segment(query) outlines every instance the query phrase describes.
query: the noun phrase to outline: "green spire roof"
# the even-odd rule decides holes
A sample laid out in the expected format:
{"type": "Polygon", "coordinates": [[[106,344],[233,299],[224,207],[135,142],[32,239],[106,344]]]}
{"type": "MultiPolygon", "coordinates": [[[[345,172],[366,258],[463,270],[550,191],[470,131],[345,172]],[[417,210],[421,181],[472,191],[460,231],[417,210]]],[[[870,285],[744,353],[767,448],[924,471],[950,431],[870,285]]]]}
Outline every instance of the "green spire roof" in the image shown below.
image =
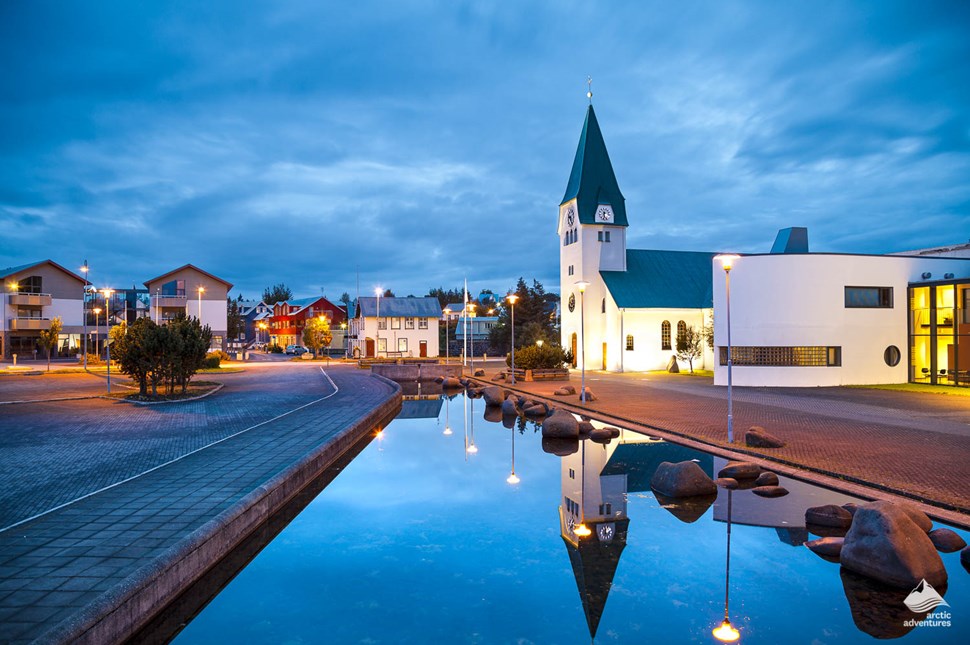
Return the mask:
{"type": "Polygon", "coordinates": [[[614,213],[614,225],[628,226],[624,199],[618,185],[602,134],[592,106],[590,104],[586,117],[566,191],[561,204],[577,199],[579,220],[584,224],[594,224],[596,207],[602,204],[610,204],[614,213]]]}

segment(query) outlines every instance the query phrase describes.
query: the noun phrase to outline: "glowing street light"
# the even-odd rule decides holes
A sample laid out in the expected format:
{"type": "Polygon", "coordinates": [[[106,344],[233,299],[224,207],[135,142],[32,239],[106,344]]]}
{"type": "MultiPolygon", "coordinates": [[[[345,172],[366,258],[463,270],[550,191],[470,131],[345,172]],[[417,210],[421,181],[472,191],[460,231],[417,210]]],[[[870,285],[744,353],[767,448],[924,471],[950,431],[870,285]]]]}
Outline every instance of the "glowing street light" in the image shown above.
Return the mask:
{"type": "Polygon", "coordinates": [[[731,526],[732,516],[732,490],[728,489],[727,539],[725,589],[724,618],[721,624],[716,628],[712,630],[713,636],[720,641],[728,643],[737,641],[740,636],[739,632],[731,623],[729,619],[729,588],[730,554],[731,526]]]}
{"type": "Polygon", "coordinates": [[[448,363],[450,358],[449,337],[449,317],[451,313],[450,309],[446,306],[443,310],[443,314],[445,322],[446,338],[446,364],[448,363]]]}
{"type": "MultiPolygon", "coordinates": [[[[7,347],[9,335],[8,331],[9,323],[6,312],[6,303],[8,299],[8,293],[3,293],[3,333],[2,346],[3,354],[0,358],[4,358],[8,352],[7,347]]],[[[8,292],[13,292],[19,289],[19,283],[16,281],[11,281],[6,284],[8,292]]]]}
{"type": "Polygon", "coordinates": [[[450,426],[450,397],[446,395],[446,421],[445,428],[443,432],[444,435],[449,436],[453,434],[453,432],[450,426]]]}
{"type": "Polygon", "coordinates": [[[95,333],[96,353],[97,356],[100,360],[99,328],[99,315],[102,310],[100,307],[95,307],[91,310],[95,313],[96,317],[95,333]]]}
{"type": "Polygon", "coordinates": [[[510,485],[514,485],[520,483],[520,478],[516,475],[515,468],[515,452],[514,450],[516,430],[513,424],[513,428],[510,429],[512,435],[511,450],[511,472],[509,476],[506,480],[510,485]]]}
{"type": "Polygon", "coordinates": [[[202,314],[202,295],[205,291],[205,287],[200,285],[197,289],[198,293],[198,314],[197,318],[199,321],[200,326],[202,323],[201,312],[202,314]]]}
{"type": "Polygon", "coordinates": [[[513,293],[507,296],[507,299],[511,307],[511,354],[512,352],[511,361],[511,384],[515,385],[515,338],[514,334],[515,330],[514,325],[514,307],[519,297],[517,294],[513,293]]]}
{"type": "Polygon", "coordinates": [[[726,306],[727,348],[728,406],[727,426],[728,442],[733,444],[733,408],[732,385],[732,354],[731,333],[730,310],[730,272],[733,267],[734,260],[740,259],[738,255],[730,254],[721,254],[714,257],[714,259],[720,261],[725,272],[726,290],[726,306]]]}
{"type": "Polygon", "coordinates": [[[582,280],[575,283],[581,294],[581,383],[581,393],[580,400],[584,406],[586,403],[585,372],[585,348],[584,325],[584,294],[590,283],[587,281],[582,280]]]}
{"type": "Polygon", "coordinates": [[[109,298],[115,291],[109,288],[101,289],[102,294],[104,295],[105,301],[106,333],[106,353],[107,375],[107,393],[111,394],[111,375],[110,368],[111,364],[110,351],[110,311],[109,298]]]}
{"type": "Polygon", "coordinates": [[[383,291],[381,287],[374,288],[377,299],[376,314],[376,330],[375,353],[375,357],[379,357],[379,344],[380,336],[379,338],[380,322],[380,299],[383,294],[383,291]]]}
{"type": "Polygon", "coordinates": [[[89,284],[88,279],[89,266],[87,260],[84,260],[84,264],[80,267],[80,271],[84,274],[85,280],[85,284],[83,290],[82,304],[83,324],[83,361],[84,369],[87,370],[87,348],[89,337],[88,339],[87,322],[87,300],[89,284]]]}

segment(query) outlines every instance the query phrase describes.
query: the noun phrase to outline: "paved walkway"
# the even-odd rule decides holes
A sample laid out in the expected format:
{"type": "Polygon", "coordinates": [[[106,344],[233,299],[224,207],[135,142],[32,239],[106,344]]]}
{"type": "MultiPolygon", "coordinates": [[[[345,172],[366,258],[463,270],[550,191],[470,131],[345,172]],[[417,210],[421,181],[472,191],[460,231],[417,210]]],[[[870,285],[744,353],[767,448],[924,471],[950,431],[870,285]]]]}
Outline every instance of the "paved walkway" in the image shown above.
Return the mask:
{"type": "Polygon", "coordinates": [[[142,407],[103,399],[0,406],[0,454],[4,455],[0,478],[0,633],[4,642],[24,642],[73,634],[98,611],[105,611],[129,587],[153,575],[152,563],[171,555],[180,544],[212,528],[211,521],[234,508],[246,497],[322,447],[374,410],[396,402],[396,390],[385,382],[350,367],[322,371],[318,365],[292,365],[219,377],[227,385],[221,393],[193,402],[142,407]]]}
{"type": "MultiPolygon", "coordinates": [[[[643,425],[719,447],[727,447],[875,488],[904,495],[932,505],[970,515],[970,397],[848,388],[734,388],[734,413],[735,445],[726,442],[726,388],[714,386],[710,378],[660,373],[620,374],[587,371],[586,384],[599,399],[587,405],[591,412],[643,425]],[[752,425],[761,426],[788,442],[785,448],[773,450],[745,448],[744,432],[752,425]]],[[[517,383],[516,389],[578,406],[578,396],[557,397],[552,394],[560,382],[517,383]]],[[[579,390],[579,372],[572,374],[571,384],[579,390]]],[[[487,370],[486,381],[498,370],[493,367],[487,370]]]]}

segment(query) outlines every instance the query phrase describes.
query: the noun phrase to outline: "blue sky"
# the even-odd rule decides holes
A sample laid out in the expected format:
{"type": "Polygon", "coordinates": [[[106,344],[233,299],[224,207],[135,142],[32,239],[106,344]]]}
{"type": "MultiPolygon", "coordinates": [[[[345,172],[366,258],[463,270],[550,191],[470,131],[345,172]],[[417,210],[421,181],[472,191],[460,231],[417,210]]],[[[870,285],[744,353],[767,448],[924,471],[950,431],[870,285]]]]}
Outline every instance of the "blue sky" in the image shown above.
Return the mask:
{"type": "Polygon", "coordinates": [[[593,76],[593,101],[628,208],[630,248],[767,252],[779,227],[807,226],[813,251],[878,253],[965,242],[970,235],[970,8],[967,2],[355,2],[306,2],[1,2],[0,18],[0,267],[48,258],[75,269],[87,258],[95,283],[119,287],[137,284],[189,261],[238,285],[233,292],[255,297],[268,285],[284,281],[300,296],[354,294],[358,267],[362,294],[381,284],[402,295],[458,285],[466,275],[472,287],[505,291],[521,275],[558,288],[557,213],[586,111],[586,75],[593,76]]]}

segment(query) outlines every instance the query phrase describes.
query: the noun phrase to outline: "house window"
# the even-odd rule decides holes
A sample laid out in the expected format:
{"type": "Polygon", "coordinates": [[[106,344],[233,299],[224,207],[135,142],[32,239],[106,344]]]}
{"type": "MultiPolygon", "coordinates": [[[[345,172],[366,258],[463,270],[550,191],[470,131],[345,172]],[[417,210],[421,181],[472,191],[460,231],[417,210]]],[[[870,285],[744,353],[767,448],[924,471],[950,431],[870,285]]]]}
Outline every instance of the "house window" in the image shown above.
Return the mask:
{"type": "Polygon", "coordinates": [[[854,287],[846,286],[844,295],[846,308],[893,308],[893,287],[854,287]]]}
{"type": "Polygon", "coordinates": [[[391,318],[391,329],[400,329],[401,327],[401,319],[397,317],[393,318],[391,318]]]}
{"type": "Polygon", "coordinates": [[[405,336],[404,338],[398,338],[398,344],[397,351],[402,352],[407,352],[408,348],[408,340],[405,336]]]}
{"type": "Polygon", "coordinates": [[[386,330],[387,328],[387,319],[385,318],[379,318],[378,321],[378,329],[381,330],[386,330]]]}
{"type": "Polygon", "coordinates": [[[387,338],[378,338],[377,351],[386,353],[387,349],[387,338]]]}
{"type": "Polygon", "coordinates": [[[17,282],[17,291],[21,293],[34,294],[38,294],[43,293],[42,288],[42,276],[31,276],[17,282]]]}
{"type": "Polygon", "coordinates": [[[626,350],[629,351],[633,351],[634,349],[634,336],[632,335],[627,335],[626,338],[626,350]]]}
{"type": "MultiPolygon", "coordinates": [[[[733,346],[731,350],[732,366],[824,367],[841,366],[841,347],[835,346],[740,346],[733,346]]],[[[720,350],[720,365],[727,365],[727,348],[722,346],[720,350]]]]}
{"type": "Polygon", "coordinates": [[[662,350],[671,350],[671,326],[670,322],[665,320],[661,325],[661,336],[662,350]]]}
{"type": "Polygon", "coordinates": [[[405,318],[405,329],[407,330],[411,330],[415,329],[415,319],[412,317],[409,317],[405,318]]]}
{"type": "Polygon", "coordinates": [[[418,329],[423,329],[425,330],[429,328],[428,318],[421,318],[419,319],[418,320],[418,329]]]}

